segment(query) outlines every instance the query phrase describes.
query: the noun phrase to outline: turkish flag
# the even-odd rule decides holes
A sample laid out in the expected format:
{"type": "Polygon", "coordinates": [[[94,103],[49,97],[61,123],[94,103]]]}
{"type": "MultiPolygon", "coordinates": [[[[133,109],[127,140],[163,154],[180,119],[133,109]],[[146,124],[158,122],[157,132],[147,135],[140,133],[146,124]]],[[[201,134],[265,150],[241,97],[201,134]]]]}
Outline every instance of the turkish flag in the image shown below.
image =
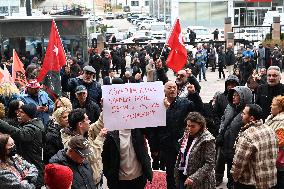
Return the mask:
{"type": "Polygon", "coordinates": [[[13,81],[16,85],[17,82],[20,86],[25,86],[26,84],[26,79],[24,66],[22,62],[20,60],[17,54],[15,48],[13,51],[13,58],[12,73],[12,77],[13,81]]]}
{"type": "Polygon", "coordinates": [[[66,64],[66,57],[58,31],[56,27],[55,21],[53,19],[51,28],[50,33],[49,41],[45,56],[42,67],[39,73],[37,80],[43,84],[45,89],[52,99],[56,99],[57,97],[61,96],[61,89],[60,72],[61,68],[66,64]]]}
{"type": "Polygon", "coordinates": [[[244,0],[247,2],[272,2],[272,0],[244,0]]]}
{"type": "Polygon", "coordinates": [[[62,44],[58,31],[56,27],[55,21],[53,19],[51,28],[50,33],[49,41],[45,56],[42,67],[37,78],[38,82],[41,82],[50,70],[51,71],[59,72],[62,66],[64,66],[66,63],[66,59],[65,52],[63,48],[62,44]]]}
{"type": "Polygon", "coordinates": [[[172,29],[172,31],[170,36],[168,39],[167,43],[171,49],[171,50],[166,62],[166,65],[174,71],[175,73],[182,69],[185,65],[187,61],[187,51],[184,45],[184,42],[181,30],[179,19],[177,19],[172,29]]]}

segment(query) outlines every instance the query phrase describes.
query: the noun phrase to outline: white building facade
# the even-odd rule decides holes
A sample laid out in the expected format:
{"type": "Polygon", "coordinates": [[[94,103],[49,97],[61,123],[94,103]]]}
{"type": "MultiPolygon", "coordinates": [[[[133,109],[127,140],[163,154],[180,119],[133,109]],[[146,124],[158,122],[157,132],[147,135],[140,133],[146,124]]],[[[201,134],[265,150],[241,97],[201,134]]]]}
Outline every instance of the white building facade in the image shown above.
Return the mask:
{"type": "Polygon", "coordinates": [[[149,5],[150,1],[151,0],[112,0],[112,5],[116,5],[115,4],[123,6],[121,7],[128,6],[130,7],[130,11],[132,12],[136,12],[149,13],[150,7],[149,5]]]}
{"type": "Polygon", "coordinates": [[[193,25],[204,26],[211,28],[222,28],[224,25],[224,17],[231,17],[233,26],[247,26],[262,25],[266,12],[270,10],[278,10],[279,12],[283,12],[284,0],[272,0],[272,2],[248,2],[244,0],[150,0],[150,14],[161,18],[161,15],[165,15],[169,19],[172,24],[178,16],[179,17],[183,28],[193,25]]]}

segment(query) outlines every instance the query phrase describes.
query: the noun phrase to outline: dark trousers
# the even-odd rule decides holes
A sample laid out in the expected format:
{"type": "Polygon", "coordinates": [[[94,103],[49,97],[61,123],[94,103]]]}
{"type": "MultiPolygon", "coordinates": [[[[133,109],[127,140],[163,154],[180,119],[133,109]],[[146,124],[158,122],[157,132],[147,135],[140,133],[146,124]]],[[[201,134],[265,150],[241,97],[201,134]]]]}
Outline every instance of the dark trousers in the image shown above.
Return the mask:
{"type": "Polygon", "coordinates": [[[225,168],[225,158],[223,154],[222,155],[221,150],[219,146],[218,149],[215,151],[217,151],[216,164],[215,171],[215,175],[216,181],[221,180],[223,180],[225,168]]]}
{"type": "Polygon", "coordinates": [[[256,187],[251,185],[245,185],[238,182],[236,183],[234,183],[234,189],[256,189],[256,187]]]}
{"type": "Polygon", "coordinates": [[[179,171],[179,185],[178,183],[179,187],[178,189],[186,189],[186,186],[184,184],[187,178],[187,176],[183,174],[183,171],[179,171]]]}
{"type": "Polygon", "coordinates": [[[222,73],[224,80],[225,78],[225,74],[223,68],[223,66],[219,66],[218,70],[219,74],[219,78],[221,79],[221,75],[222,73]]]}
{"type": "Polygon", "coordinates": [[[100,69],[98,67],[96,70],[95,68],[96,72],[95,76],[96,74],[96,81],[99,82],[100,76],[100,69]]]}
{"type": "Polygon", "coordinates": [[[230,172],[230,171],[232,167],[233,159],[229,158],[226,158],[227,168],[227,176],[228,180],[227,187],[229,189],[233,189],[234,181],[232,176],[230,172]]]}
{"type": "Polygon", "coordinates": [[[284,171],[279,171],[278,169],[277,174],[277,185],[272,189],[284,189],[284,171]]]}
{"type": "Polygon", "coordinates": [[[144,189],[146,184],[146,178],[143,176],[141,176],[137,178],[132,180],[121,180],[119,181],[119,185],[118,189],[144,189]]]}
{"type": "Polygon", "coordinates": [[[176,189],[176,186],[174,176],[174,170],[177,157],[178,153],[176,150],[172,149],[167,149],[169,150],[165,150],[161,151],[162,159],[165,161],[166,171],[167,189],[176,189]]]}

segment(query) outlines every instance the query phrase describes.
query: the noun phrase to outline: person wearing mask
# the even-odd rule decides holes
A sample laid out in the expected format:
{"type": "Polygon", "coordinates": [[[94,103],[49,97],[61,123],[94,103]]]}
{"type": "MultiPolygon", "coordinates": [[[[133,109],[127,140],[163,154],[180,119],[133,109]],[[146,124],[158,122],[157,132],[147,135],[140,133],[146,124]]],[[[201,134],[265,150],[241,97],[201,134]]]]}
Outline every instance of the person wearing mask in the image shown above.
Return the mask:
{"type": "Polygon", "coordinates": [[[262,119],[265,120],[270,114],[270,106],[272,102],[272,100],[275,96],[282,95],[284,94],[284,86],[281,82],[280,84],[281,79],[281,75],[280,68],[277,66],[270,66],[267,71],[267,84],[262,84],[264,85],[259,86],[256,94],[256,104],[260,105],[263,111],[263,114],[262,119]]]}
{"type": "Polygon", "coordinates": [[[17,113],[17,117],[20,124],[19,127],[12,126],[1,120],[0,121],[0,132],[7,134],[10,134],[13,139],[19,144],[17,151],[17,153],[21,156],[28,162],[35,165],[38,171],[38,175],[36,183],[36,188],[40,188],[43,184],[43,169],[42,152],[43,144],[44,126],[41,120],[37,118],[37,108],[35,104],[30,103],[22,105],[17,113]]]}
{"type": "Polygon", "coordinates": [[[261,107],[255,104],[247,104],[243,110],[241,116],[244,126],[241,127],[240,131],[236,140],[235,147],[235,152],[233,160],[232,167],[230,171],[232,176],[234,180],[234,189],[248,189],[252,188],[259,189],[268,189],[273,188],[276,184],[277,179],[276,172],[276,168],[275,164],[277,155],[277,140],[274,131],[266,125],[263,124],[261,118],[262,111],[261,107]]]}
{"type": "MultiPolygon", "coordinates": [[[[278,153],[278,157],[282,156],[279,154],[283,153],[282,154],[284,153],[284,96],[278,96],[274,97],[271,106],[271,113],[265,121],[265,125],[269,126],[272,130],[273,129],[277,136],[278,142],[278,146],[279,150],[278,153]]],[[[277,184],[274,189],[279,189],[284,188],[284,171],[283,156],[282,157],[282,165],[280,162],[276,162],[277,172],[277,184]]]]}
{"type": "Polygon", "coordinates": [[[69,167],[61,165],[55,164],[49,164],[45,166],[45,172],[44,177],[45,185],[46,185],[48,189],[71,189],[73,178],[73,172],[69,167]]]}
{"type": "Polygon", "coordinates": [[[89,99],[100,105],[102,94],[101,84],[94,80],[94,76],[96,72],[94,68],[91,66],[85,66],[83,69],[83,74],[78,77],[74,78],[69,78],[69,76],[65,74],[62,77],[62,90],[66,92],[70,92],[70,99],[72,103],[76,98],[75,91],[77,86],[82,85],[83,85],[87,88],[88,94],[89,99]]]}
{"type": "Polygon", "coordinates": [[[89,141],[86,139],[81,135],[77,135],[72,137],[68,143],[68,148],[59,151],[50,159],[49,163],[63,165],[69,167],[73,172],[73,174],[72,189],[96,189],[96,187],[95,183],[93,179],[93,171],[90,165],[90,163],[87,157],[91,155],[92,153],[89,146],[89,141]]]}
{"type": "Polygon", "coordinates": [[[43,123],[46,127],[49,120],[50,115],[53,111],[54,106],[54,102],[51,100],[46,92],[42,90],[40,90],[41,87],[38,81],[36,80],[30,80],[26,86],[26,93],[22,94],[21,94],[20,98],[23,103],[26,104],[32,103],[35,105],[36,105],[38,113],[38,118],[42,119],[42,120],[43,123]]]}
{"type": "Polygon", "coordinates": [[[236,60],[234,52],[233,45],[232,43],[228,43],[227,50],[225,54],[225,64],[227,69],[229,73],[229,75],[232,75],[233,73],[234,63],[235,65],[236,60]]]}
{"type": "Polygon", "coordinates": [[[176,169],[178,169],[178,177],[177,188],[180,189],[190,188],[193,189],[215,189],[215,177],[214,173],[215,155],[215,139],[211,134],[206,128],[206,120],[202,115],[197,112],[190,112],[185,120],[187,124],[187,126],[183,136],[179,141],[181,147],[179,152],[176,165],[176,169]]]}
{"type": "Polygon", "coordinates": [[[0,134],[0,188],[3,189],[9,188],[30,189],[35,189],[35,184],[37,179],[38,173],[37,169],[36,168],[33,164],[31,164],[17,154],[17,151],[16,146],[13,139],[7,134],[0,134]]]}
{"type": "Polygon", "coordinates": [[[216,142],[220,147],[220,152],[224,158],[227,165],[227,176],[228,180],[227,187],[228,189],[232,189],[234,181],[230,172],[232,165],[234,154],[234,145],[237,137],[240,130],[243,125],[241,118],[242,111],[246,105],[252,103],[252,95],[251,90],[247,87],[242,86],[238,86],[229,90],[228,95],[228,101],[229,103],[226,108],[224,112],[224,116],[221,122],[219,132],[216,142]]]}

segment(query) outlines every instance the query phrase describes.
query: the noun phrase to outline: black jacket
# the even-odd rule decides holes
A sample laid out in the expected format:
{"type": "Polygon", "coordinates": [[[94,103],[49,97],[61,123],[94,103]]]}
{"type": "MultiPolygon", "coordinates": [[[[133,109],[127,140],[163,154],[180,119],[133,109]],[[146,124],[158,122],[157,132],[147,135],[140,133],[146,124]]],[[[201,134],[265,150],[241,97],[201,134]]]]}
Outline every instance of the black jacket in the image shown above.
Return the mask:
{"type": "Polygon", "coordinates": [[[184,130],[186,127],[185,119],[189,112],[191,112],[195,110],[193,102],[190,101],[186,98],[175,97],[177,98],[175,100],[166,111],[166,126],[161,128],[159,135],[161,148],[164,151],[171,150],[175,150],[177,153],[180,148],[179,143],[178,145],[178,140],[183,136],[184,130]]]}
{"type": "Polygon", "coordinates": [[[80,106],[80,105],[77,99],[74,100],[72,104],[73,109],[80,108],[85,109],[85,111],[87,115],[91,122],[92,123],[96,122],[98,119],[101,111],[99,105],[93,101],[89,100],[88,101],[88,97],[87,99],[84,106],[80,106]]]}
{"type": "Polygon", "coordinates": [[[236,61],[234,53],[232,49],[231,49],[227,51],[225,55],[225,65],[227,66],[234,65],[236,61]]]}
{"type": "Polygon", "coordinates": [[[50,120],[48,124],[46,133],[44,149],[44,163],[46,164],[48,163],[50,158],[55,155],[58,151],[64,148],[64,146],[62,142],[61,133],[60,134],[61,126],[57,123],[53,121],[55,120],[50,120]]]}
{"type": "Polygon", "coordinates": [[[271,105],[273,98],[279,95],[284,95],[284,85],[281,83],[279,83],[279,84],[273,87],[272,87],[267,84],[262,85],[258,87],[256,98],[256,105],[257,103],[261,107],[263,111],[263,115],[262,117],[263,121],[265,119],[270,115],[271,105]]]}
{"type": "Polygon", "coordinates": [[[35,118],[26,123],[25,123],[19,127],[15,127],[6,123],[6,122],[0,120],[0,132],[8,134],[10,134],[13,139],[17,142],[18,146],[17,153],[30,163],[35,165],[39,172],[37,183],[36,182],[37,187],[43,185],[43,167],[42,154],[43,142],[44,126],[41,120],[36,118],[35,118]]]}
{"type": "MultiPolygon", "coordinates": [[[[117,189],[118,187],[119,178],[120,160],[120,146],[119,131],[113,131],[109,132],[106,138],[104,143],[102,155],[103,167],[103,171],[104,175],[107,179],[107,183],[109,188],[112,189],[117,189]]],[[[149,157],[145,143],[144,137],[141,131],[141,129],[132,129],[131,132],[132,143],[136,154],[137,160],[141,163],[143,174],[147,180],[152,181],[152,177],[153,175],[151,166],[150,157],[149,157]]]]}
{"type": "Polygon", "coordinates": [[[95,182],[94,184],[93,177],[93,172],[90,165],[88,161],[86,160],[81,164],[79,164],[73,161],[66,155],[67,149],[62,149],[64,150],[61,150],[55,155],[50,159],[49,163],[54,163],[62,165],[67,166],[73,171],[73,178],[72,189],[96,189],[95,182]]]}

